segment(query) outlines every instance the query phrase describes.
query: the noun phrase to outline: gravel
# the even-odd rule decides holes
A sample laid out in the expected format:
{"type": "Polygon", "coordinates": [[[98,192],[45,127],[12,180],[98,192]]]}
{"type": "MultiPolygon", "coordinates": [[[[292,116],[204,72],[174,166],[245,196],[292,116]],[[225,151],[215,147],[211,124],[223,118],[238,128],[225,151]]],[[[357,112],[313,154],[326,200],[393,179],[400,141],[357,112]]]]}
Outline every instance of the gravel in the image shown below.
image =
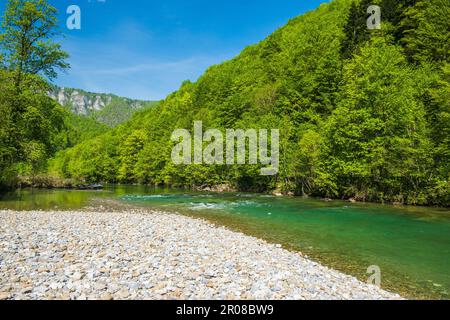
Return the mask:
{"type": "Polygon", "coordinates": [[[90,209],[90,211],[67,211],[63,212],[33,211],[28,212],[0,211],[0,300],[11,299],[70,299],[75,300],[98,299],[106,300],[137,299],[226,299],[288,299],[292,300],[315,299],[402,299],[398,296],[316,263],[301,255],[253,237],[214,226],[205,221],[174,214],[137,209],[118,212],[90,209]]]}

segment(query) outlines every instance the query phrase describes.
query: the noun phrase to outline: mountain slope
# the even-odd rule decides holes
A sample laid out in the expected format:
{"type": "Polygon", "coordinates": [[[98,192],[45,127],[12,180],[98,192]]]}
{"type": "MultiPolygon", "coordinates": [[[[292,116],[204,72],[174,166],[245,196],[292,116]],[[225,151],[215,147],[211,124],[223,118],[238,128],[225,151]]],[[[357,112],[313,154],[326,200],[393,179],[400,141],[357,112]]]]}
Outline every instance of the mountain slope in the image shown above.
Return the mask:
{"type": "Polygon", "coordinates": [[[111,128],[105,124],[99,122],[87,116],[81,115],[77,115],[70,112],[67,112],[65,119],[66,124],[65,143],[64,148],[71,147],[85,141],[96,137],[109,131],[111,128]]]}
{"type": "Polygon", "coordinates": [[[49,95],[55,100],[73,113],[77,115],[89,117],[103,124],[113,127],[130,119],[133,113],[138,110],[153,107],[158,103],[155,101],[145,101],[119,97],[112,94],[104,94],[87,92],[79,89],[63,88],[55,87],[49,95]]]}
{"type": "MultiPolygon", "coordinates": [[[[53,162],[53,170],[69,177],[91,181],[164,184],[184,186],[230,184],[241,190],[267,191],[278,190],[282,192],[326,197],[419,204],[449,205],[450,190],[449,145],[441,134],[449,131],[449,105],[442,97],[448,97],[449,80],[448,55],[429,55],[416,60],[418,44],[423,43],[422,36],[439,48],[449,48],[443,37],[418,32],[423,28],[423,16],[434,17],[435,12],[448,10],[450,3],[441,0],[417,1],[417,5],[401,0],[404,18],[385,21],[383,30],[367,30],[364,19],[351,20],[355,16],[366,16],[368,1],[337,0],[296,18],[258,44],[247,48],[237,57],[222,64],[210,67],[196,83],[186,82],[158,106],[138,113],[130,121],[103,135],[60,154],[53,162]],[[208,165],[175,166],[170,158],[173,144],[169,139],[174,129],[184,128],[191,130],[195,120],[202,120],[205,128],[278,128],[281,134],[281,161],[279,175],[272,177],[259,176],[259,166],[249,165],[208,165]]],[[[440,30],[448,28],[448,20],[427,18],[426,30],[440,30]]],[[[396,6],[397,1],[383,0],[383,5],[396,6]]]]}

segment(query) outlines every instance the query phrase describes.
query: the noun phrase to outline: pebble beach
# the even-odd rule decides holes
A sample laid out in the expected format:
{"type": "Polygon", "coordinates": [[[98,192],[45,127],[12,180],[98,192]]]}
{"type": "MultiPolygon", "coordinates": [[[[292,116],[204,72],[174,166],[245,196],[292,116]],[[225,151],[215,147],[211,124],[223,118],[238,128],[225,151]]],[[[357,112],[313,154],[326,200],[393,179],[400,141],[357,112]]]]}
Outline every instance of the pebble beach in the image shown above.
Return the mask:
{"type": "Polygon", "coordinates": [[[140,300],[157,299],[169,300],[188,299],[197,300],[214,299],[311,300],[366,300],[402,299],[399,295],[391,293],[319,264],[298,253],[283,249],[281,245],[271,244],[259,239],[212,225],[206,221],[175,214],[141,209],[104,210],[88,209],[78,211],[0,211],[0,300],[55,300],[123,300],[136,299],[140,300]]]}

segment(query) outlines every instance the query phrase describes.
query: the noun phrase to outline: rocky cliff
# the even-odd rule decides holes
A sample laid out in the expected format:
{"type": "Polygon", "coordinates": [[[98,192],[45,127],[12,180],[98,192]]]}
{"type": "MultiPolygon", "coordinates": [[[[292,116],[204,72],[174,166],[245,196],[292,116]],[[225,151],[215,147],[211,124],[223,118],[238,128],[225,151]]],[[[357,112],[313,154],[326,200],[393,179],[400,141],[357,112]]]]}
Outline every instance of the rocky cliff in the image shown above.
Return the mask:
{"type": "Polygon", "coordinates": [[[128,120],[132,115],[136,111],[153,106],[157,103],[154,101],[148,101],[136,100],[117,96],[112,94],[103,94],[87,92],[82,90],[69,88],[63,88],[55,87],[49,94],[52,98],[75,114],[78,115],[90,117],[100,122],[113,127],[128,120]]]}

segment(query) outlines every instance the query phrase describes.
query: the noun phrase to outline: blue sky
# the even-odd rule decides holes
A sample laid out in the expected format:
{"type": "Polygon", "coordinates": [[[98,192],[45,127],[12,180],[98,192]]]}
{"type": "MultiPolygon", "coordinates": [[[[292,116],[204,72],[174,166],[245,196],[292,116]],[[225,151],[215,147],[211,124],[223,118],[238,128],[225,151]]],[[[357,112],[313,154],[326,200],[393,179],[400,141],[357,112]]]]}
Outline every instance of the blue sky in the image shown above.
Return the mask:
{"type": "MultiPolygon", "coordinates": [[[[55,82],[61,86],[80,88],[89,91],[111,93],[132,98],[152,100],[162,99],[171,92],[177,89],[184,80],[189,79],[195,81],[210,65],[219,63],[235,56],[245,47],[258,42],[286,23],[289,19],[315,8],[326,1],[314,0],[166,0],[162,1],[148,0],[48,0],[58,9],[61,28],[65,36],[63,47],[71,56],[69,61],[72,67],[66,74],[62,74],[55,82]],[[81,9],[81,30],[70,30],[66,28],[67,6],[77,4],[81,9]]],[[[2,14],[4,10],[4,0],[0,6],[2,14]]]]}

